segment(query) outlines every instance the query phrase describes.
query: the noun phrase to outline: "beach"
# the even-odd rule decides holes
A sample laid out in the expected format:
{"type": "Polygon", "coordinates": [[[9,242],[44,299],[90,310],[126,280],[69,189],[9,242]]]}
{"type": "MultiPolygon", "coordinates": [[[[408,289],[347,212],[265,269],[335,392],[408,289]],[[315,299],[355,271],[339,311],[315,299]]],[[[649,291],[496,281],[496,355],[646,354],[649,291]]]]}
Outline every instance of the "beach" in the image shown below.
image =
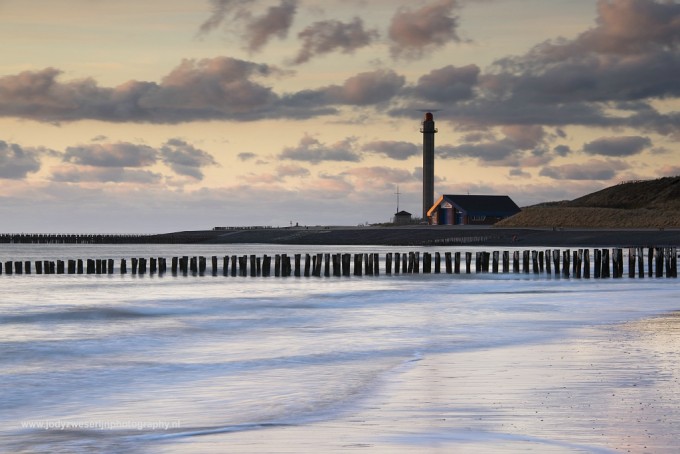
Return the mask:
{"type": "Polygon", "coordinates": [[[581,330],[572,341],[521,347],[512,347],[427,356],[401,367],[398,373],[382,380],[376,391],[356,408],[346,410],[341,418],[307,425],[285,425],[266,427],[266,440],[257,429],[197,436],[161,450],[167,454],[197,450],[201,452],[222,452],[226,445],[231,452],[367,452],[402,453],[421,452],[507,453],[532,451],[546,453],[607,453],[630,452],[666,453],[677,452],[680,386],[680,318],[677,312],[628,323],[581,330]]]}
{"type": "MultiPolygon", "coordinates": [[[[519,273],[475,274],[388,275],[334,278],[259,278],[223,276],[91,275],[4,275],[0,277],[0,368],[4,385],[0,391],[0,447],[9,452],[33,453],[328,452],[425,452],[506,453],[532,451],[556,453],[675,452],[680,426],[680,347],[677,279],[587,279],[519,273]]],[[[64,257],[130,257],[132,253],[148,256],[268,253],[336,253],[341,246],[229,245],[12,245],[2,248],[3,257],[26,259],[64,257]]],[[[353,253],[427,251],[432,248],[372,246],[351,246],[353,253]]],[[[443,246],[439,252],[464,250],[443,246]]],[[[473,254],[482,248],[464,247],[473,254]]]]}

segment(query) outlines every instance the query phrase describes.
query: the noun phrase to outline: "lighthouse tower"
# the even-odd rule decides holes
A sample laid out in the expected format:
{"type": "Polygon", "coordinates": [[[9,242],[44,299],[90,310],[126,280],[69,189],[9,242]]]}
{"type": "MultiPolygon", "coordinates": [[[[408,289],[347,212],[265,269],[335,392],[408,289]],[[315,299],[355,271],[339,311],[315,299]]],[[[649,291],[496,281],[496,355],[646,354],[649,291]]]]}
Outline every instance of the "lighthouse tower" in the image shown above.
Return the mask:
{"type": "Polygon", "coordinates": [[[427,111],[420,130],[423,135],[423,199],[422,216],[423,220],[427,220],[427,213],[434,203],[434,136],[437,132],[433,118],[433,114],[427,111]]]}

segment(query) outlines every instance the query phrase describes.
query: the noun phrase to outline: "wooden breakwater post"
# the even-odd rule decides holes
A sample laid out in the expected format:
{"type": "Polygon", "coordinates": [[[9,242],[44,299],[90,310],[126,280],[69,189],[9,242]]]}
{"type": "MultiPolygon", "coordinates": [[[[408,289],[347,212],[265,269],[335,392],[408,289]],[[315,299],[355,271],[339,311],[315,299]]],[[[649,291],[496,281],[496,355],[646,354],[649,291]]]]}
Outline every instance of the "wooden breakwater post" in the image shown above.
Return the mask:
{"type": "Polygon", "coordinates": [[[310,277],[311,258],[310,254],[305,254],[304,267],[304,276],[306,277],[310,277]]]}
{"type": "Polygon", "coordinates": [[[262,276],[265,277],[270,277],[271,273],[271,257],[265,254],[263,257],[262,262],[262,276]]]}
{"type": "Polygon", "coordinates": [[[350,267],[351,263],[351,254],[345,253],[346,254],[342,254],[341,260],[342,264],[342,276],[347,277],[349,277],[351,273],[350,267]]]}
{"type": "Polygon", "coordinates": [[[332,255],[332,270],[333,276],[337,277],[341,277],[342,275],[342,254],[338,253],[332,255]]]}
{"type": "Polygon", "coordinates": [[[637,264],[636,263],[636,259],[637,249],[632,247],[628,249],[628,277],[630,278],[634,278],[637,264]]]}
{"type": "Polygon", "coordinates": [[[364,254],[359,254],[355,253],[354,256],[354,276],[362,276],[362,261],[363,257],[361,256],[364,254]]]}
{"type": "Polygon", "coordinates": [[[601,266],[602,268],[600,274],[600,278],[608,278],[611,276],[610,269],[610,255],[608,249],[603,249],[601,252],[601,266]]]}
{"type": "Polygon", "coordinates": [[[238,268],[237,261],[238,259],[236,255],[232,255],[229,257],[230,263],[230,275],[235,278],[238,272],[238,268]]]}
{"type": "Polygon", "coordinates": [[[247,277],[248,275],[248,270],[247,266],[248,262],[248,257],[247,255],[243,255],[238,257],[238,275],[241,277],[247,277]]]}
{"type": "Polygon", "coordinates": [[[562,258],[562,268],[563,276],[568,278],[570,275],[570,262],[571,256],[570,251],[568,248],[567,250],[563,251],[562,258]]]}
{"type": "Polygon", "coordinates": [[[374,269],[373,266],[373,255],[368,253],[363,253],[364,258],[365,274],[368,276],[373,274],[374,269]]]}
{"type": "MultiPolygon", "coordinates": [[[[646,274],[658,277],[677,277],[677,248],[673,247],[625,248],[593,249],[594,262],[594,278],[601,279],[611,277],[617,279],[624,277],[627,252],[628,276],[644,278],[646,274]],[[648,250],[646,271],[644,252],[648,250]]],[[[548,275],[581,278],[591,278],[590,249],[548,250],[543,251],[531,250],[513,251],[513,271],[537,275],[546,271],[548,275]]],[[[378,253],[354,253],[354,275],[379,276],[383,262],[386,274],[419,273],[421,264],[423,274],[442,273],[441,261],[442,255],[438,252],[423,252],[421,260],[419,251],[386,253],[384,263],[378,253]]],[[[18,275],[35,274],[112,274],[114,270],[114,259],[74,259],[50,261],[36,260],[34,269],[32,261],[8,260],[0,263],[0,273],[18,275]]],[[[301,254],[295,254],[295,276],[315,277],[348,276],[352,273],[351,254],[305,254],[303,269],[301,254]]],[[[265,254],[262,258],[252,254],[239,257],[235,255],[227,256],[222,258],[224,276],[271,276],[271,257],[265,254]]],[[[473,262],[472,252],[465,252],[465,274],[471,274],[473,265],[476,273],[499,273],[501,269],[501,251],[476,251],[473,262]]],[[[172,274],[182,273],[202,276],[207,271],[206,256],[172,257],[172,274]]],[[[164,273],[167,268],[166,259],[162,257],[131,257],[132,273],[142,275],[148,272],[152,275],[164,273]]],[[[276,256],[274,275],[278,277],[291,276],[290,257],[283,254],[276,256]]],[[[460,274],[461,251],[444,254],[447,274],[460,274]]],[[[502,251],[502,272],[510,272],[510,252],[502,251]]],[[[212,276],[219,274],[219,260],[217,256],[211,256],[212,276]]],[[[126,259],[120,259],[120,274],[128,273],[126,259]]]]}
{"type": "Polygon", "coordinates": [[[294,260],[295,266],[294,273],[295,277],[300,277],[301,275],[301,254],[294,254],[294,260]]]}
{"type": "Polygon", "coordinates": [[[664,249],[662,248],[657,247],[656,249],[655,247],[655,275],[657,278],[662,277],[663,273],[664,253],[664,249]]]}
{"type": "Polygon", "coordinates": [[[251,277],[255,277],[259,276],[261,272],[260,267],[262,265],[258,266],[258,260],[256,256],[252,254],[251,254],[249,258],[250,268],[250,275],[251,277]]]}
{"type": "Polygon", "coordinates": [[[432,266],[431,254],[428,252],[424,252],[423,255],[423,264],[422,262],[423,269],[423,273],[426,274],[430,274],[431,272],[431,264],[432,266]]]}
{"type": "Polygon", "coordinates": [[[637,257],[638,275],[641,279],[645,277],[644,264],[644,248],[638,246],[637,251],[637,257]]]}

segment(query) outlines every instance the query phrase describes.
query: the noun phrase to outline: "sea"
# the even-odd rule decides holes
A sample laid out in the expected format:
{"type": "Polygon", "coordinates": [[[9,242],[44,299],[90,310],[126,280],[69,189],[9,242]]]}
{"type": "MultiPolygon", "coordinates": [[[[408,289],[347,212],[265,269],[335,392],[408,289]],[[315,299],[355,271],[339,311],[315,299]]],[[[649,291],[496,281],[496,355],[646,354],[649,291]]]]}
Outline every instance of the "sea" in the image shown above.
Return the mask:
{"type": "MultiPolygon", "coordinates": [[[[0,452],[25,453],[303,453],[307,452],[452,453],[678,453],[680,424],[680,280],[658,278],[585,279],[529,274],[384,274],[384,263],[379,276],[323,277],[260,277],[144,275],[0,275],[0,452]]],[[[0,260],[38,260],[151,257],[378,252],[383,260],[386,252],[478,252],[476,247],[296,246],[251,244],[231,245],[109,245],[0,244],[0,260]]]]}

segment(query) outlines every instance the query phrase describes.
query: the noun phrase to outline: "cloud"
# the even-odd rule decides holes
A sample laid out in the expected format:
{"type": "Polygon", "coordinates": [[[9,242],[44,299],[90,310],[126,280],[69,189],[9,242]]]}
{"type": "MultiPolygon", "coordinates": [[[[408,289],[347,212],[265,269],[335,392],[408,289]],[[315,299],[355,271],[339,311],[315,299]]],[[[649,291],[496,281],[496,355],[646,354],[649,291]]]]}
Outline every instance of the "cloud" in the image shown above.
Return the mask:
{"type": "Polygon", "coordinates": [[[442,158],[449,159],[469,158],[476,159],[481,165],[520,167],[536,167],[544,165],[553,160],[555,155],[549,152],[548,144],[550,137],[541,125],[511,125],[502,127],[501,131],[505,137],[499,139],[491,132],[468,134],[463,138],[468,142],[458,145],[440,145],[435,148],[435,153],[442,158]]]}
{"type": "MultiPolygon", "coordinates": [[[[556,126],[579,125],[590,127],[628,127],[680,138],[680,112],[665,108],[663,112],[657,110],[655,100],[676,100],[680,94],[680,37],[680,6],[671,2],[647,0],[611,0],[598,2],[598,15],[595,26],[571,39],[557,39],[539,44],[523,55],[499,59],[485,71],[474,78],[474,68],[469,68],[468,79],[461,80],[448,76],[454,73],[454,68],[443,68],[422,77],[417,86],[404,90],[410,95],[417,92],[425,100],[429,99],[431,108],[444,108],[439,119],[445,119],[462,128],[484,129],[491,126],[524,125],[556,126]],[[460,88],[449,95],[445,90],[447,78],[458,83],[460,88]],[[447,101],[436,102],[439,89],[448,97],[447,101]],[[432,86],[431,95],[423,89],[432,86]],[[456,103],[454,110],[449,107],[452,102],[456,103]]],[[[422,107],[413,100],[409,105],[392,106],[391,115],[410,116],[413,108],[422,107]]]]}
{"type": "Polygon", "coordinates": [[[165,108],[169,110],[179,109],[189,112],[193,111],[200,115],[212,112],[230,115],[246,114],[252,111],[275,104],[277,98],[270,88],[255,82],[252,78],[267,77],[277,73],[276,69],[264,64],[258,64],[228,57],[217,57],[212,59],[194,60],[186,59],[170,73],[164,77],[158,90],[151,91],[145,99],[147,103],[155,108],[165,108]]]}
{"type": "Polygon", "coordinates": [[[537,105],[577,105],[590,107],[595,117],[580,123],[562,116],[561,124],[602,124],[607,122],[618,125],[645,124],[636,115],[643,115],[648,127],[654,127],[654,122],[668,120],[667,116],[659,115],[645,100],[680,96],[680,48],[680,5],[649,0],[614,0],[598,2],[597,25],[571,40],[549,41],[536,46],[524,56],[507,58],[497,61],[493,71],[483,77],[482,85],[495,97],[501,98],[509,105],[517,106],[521,103],[537,105]],[[618,109],[634,113],[628,116],[608,116],[605,108],[612,102],[619,102],[618,109]]]}
{"type": "Polygon", "coordinates": [[[301,177],[306,177],[310,175],[310,171],[303,167],[296,165],[279,165],[276,170],[279,178],[294,177],[303,178],[301,177]]]}
{"type": "Polygon", "coordinates": [[[370,167],[357,167],[341,173],[353,178],[355,189],[359,191],[369,191],[390,190],[390,194],[392,193],[396,183],[404,183],[421,181],[415,177],[413,173],[405,169],[393,168],[382,166],[374,166],[370,167]]]}
{"type": "Polygon", "coordinates": [[[493,142],[486,142],[474,144],[470,143],[455,146],[447,145],[443,145],[435,147],[435,153],[440,157],[445,159],[468,158],[474,158],[484,163],[498,165],[506,165],[509,159],[517,156],[517,148],[508,142],[497,141],[493,142]]]}
{"type": "Polygon", "coordinates": [[[615,161],[611,160],[605,161],[594,159],[584,163],[572,164],[566,164],[558,166],[549,166],[545,167],[540,171],[539,175],[550,178],[560,180],[611,180],[616,176],[618,171],[627,169],[629,166],[621,161],[615,161]]]}
{"type": "Polygon", "coordinates": [[[185,121],[216,119],[249,119],[266,117],[276,110],[280,98],[269,88],[253,80],[279,74],[277,69],[269,66],[226,57],[217,57],[212,59],[194,60],[185,60],[165,77],[161,83],[130,81],[113,88],[100,87],[91,79],[59,82],[61,71],[51,68],[33,72],[29,71],[0,78],[0,115],[32,119],[40,121],[71,121],[85,119],[119,122],[130,122],[175,123],[185,121]]]}
{"type": "Polygon", "coordinates": [[[188,176],[200,180],[204,177],[201,168],[217,164],[212,155],[191,145],[180,139],[175,138],[169,140],[159,149],[144,145],[125,142],[81,145],[67,148],[63,155],[63,161],[75,165],[58,168],[53,175],[53,181],[74,182],[126,182],[155,183],[159,181],[161,175],[148,171],[134,171],[135,168],[149,167],[161,161],[167,165],[178,175],[188,176]]]}
{"type": "Polygon", "coordinates": [[[270,7],[264,15],[255,18],[250,22],[246,36],[249,51],[255,51],[260,50],[269,40],[272,36],[276,36],[280,38],[285,38],[292,23],[297,7],[297,0],[282,0],[279,5],[270,7]]]}
{"type": "Polygon", "coordinates": [[[399,93],[400,88],[404,85],[405,81],[404,77],[391,70],[378,70],[371,72],[364,72],[347,79],[342,86],[330,86],[323,90],[325,97],[332,103],[355,105],[366,105],[375,104],[388,101],[399,93]]]}
{"type": "Polygon", "coordinates": [[[28,173],[34,173],[41,169],[41,162],[39,158],[40,150],[30,148],[26,149],[17,144],[7,142],[0,140],[0,179],[25,179],[28,173]]]}
{"type": "Polygon", "coordinates": [[[570,154],[572,151],[569,146],[565,145],[556,145],[553,150],[555,154],[559,156],[564,157],[570,154]]]}
{"type": "Polygon", "coordinates": [[[123,183],[146,184],[154,184],[159,183],[162,179],[162,175],[146,170],[134,169],[115,167],[100,167],[64,166],[53,169],[52,173],[51,180],[56,182],[73,183],[123,183]]]}
{"type": "Polygon", "coordinates": [[[375,142],[366,143],[362,148],[363,151],[371,153],[376,153],[381,154],[395,160],[405,160],[420,154],[421,150],[418,146],[410,142],[398,141],[373,141],[375,142]]]}
{"type": "Polygon", "coordinates": [[[519,149],[526,150],[532,149],[543,144],[546,134],[542,126],[538,125],[507,125],[500,128],[507,140],[519,149]]]}
{"type": "Polygon", "coordinates": [[[480,72],[480,68],[476,65],[469,65],[462,67],[456,67],[451,64],[442,68],[433,70],[429,73],[420,77],[412,92],[416,96],[423,100],[438,103],[453,103],[462,100],[466,100],[473,97],[473,89],[477,83],[480,72]]]}
{"type": "Polygon", "coordinates": [[[308,162],[315,164],[325,161],[354,162],[359,162],[361,159],[360,155],[354,150],[354,139],[346,139],[331,145],[326,145],[311,136],[305,135],[300,141],[297,147],[286,147],[279,156],[280,159],[308,162]]]}
{"type": "Polygon", "coordinates": [[[524,171],[520,168],[512,168],[514,169],[510,169],[509,174],[510,177],[515,178],[531,178],[532,174],[524,171]]]}
{"type": "Polygon", "coordinates": [[[275,118],[304,119],[337,112],[335,105],[367,106],[384,103],[398,96],[406,79],[392,70],[379,70],[360,73],[345,80],[343,84],[280,95],[258,80],[281,76],[284,72],[275,67],[227,57],[217,57],[210,59],[184,60],[158,83],[130,81],[113,88],[102,87],[90,79],[63,82],[59,80],[62,71],[52,68],[0,77],[0,116],[24,118],[48,122],[73,121],[87,119],[115,122],[175,123],[212,120],[250,121],[275,118]]]}
{"type": "Polygon", "coordinates": [[[239,13],[244,11],[244,7],[252,2],[254,0],[211,0],[210,2],[213,8],[211,16],[200,26],[199,33],[203,34],[210,32],[221,25],[227,17],[227,15],[233,12],[239,13]]]}
{"type": "Polygon", "coordinates": [[[317,179],[310,182],[309,187],[314,188],[316,193],[323,194],[324,198],[339,199],[343,199],[354,192],[354,186],[345,180],[342,176],[334,175],[320,175],[317,179]]]}
{"type": "Polygon", "coordinates": [[[203,174],[201,170],[204,167],[217,165],[217,163],[212,155],[189,144],[183,140],[175,138],[168,140],[160,150],[160,156],[163,162],[169,166],[177,175],[189,176],[199,180],[203,180],[203,174]]]}
{"type": "Polygon", "coordinates": [[[298,54],[293,61],[294,64],[302,64],[317,56],[339,50],[347,54],[352,53],[356,50],[362,47],[368,46],[378,38],[378,32],[374,30],[365,30],[363,22],[360,18],[355,17],[352,22],[345,23],[335,20],[330,20],[317,22],[307,27],[298,34],[299,39],[303,42],[302,47],[298,54]]]}
{"type": "Polygon", "coordinates": [[[242,152],[244,153],[239,153],[237,156],[240,160],[245,162],[246,161],[254,159],[254,158],[258,156],[254,153],[250,152],[242,152]]]}
{"type": "Polygon", "coordinates": [[[675,166],[668,165],[661,167],[657,172],[658,175],[663,176],[673,177],[676,176],[680,176],[680,166],[675,166]]]}
{"type": "Polygon", "coordinates": [[[392,42],[391,47],[392,57],[417,58],[430,51],[444,46],[450,42],[456,42],[460,41],[457,31],[458,25],[458,17],[452,15],[453,11],[458,5],[456,0],[439,0],[424,6],[417,10],[402,8],[393,17],[389,27],[388,36],[392,42]]]}
{"type": "Polygon", "coordinates": [[[405,83],[405,78],[393,71],[380,69],[375,71],[360,73],[345,80],[342,85],[332,85],[313,90],[305,90],[289,95],[283,100],[284,104],[298,111],[309,109],[313,110],[332,105],[346,105],[361,106],[380,105],[388,102],[400,94],[401,89],[405,83]]]}
{"type": "Polygon", "coordinates": [[[546,43],[535,50],[546,56],[558,60],[568,57],[593,51],[602,54],[642,54],[652,49],[667,48],[680,44],[680,4],[668,1],[638,0],[599,0],[597,7],[598,11],[597,26],[579,35],[575,40],[562,43],[546,43]]]}
{"type": "Polygon", "coordinates": [[[652,146],[652,142],[648,137],[632,136],[625,136],[623,137],[611,137],[601,138],[585,144],[583,148],[584,152],[592,155],[615,156],[621,157],[634,155],[639,153],[652,146]]]}
{"type": "Polygon", "coordinates": [[[158,151],[152,147],[124,142],[119,143],[97,144],[91,144],[72,147],[67,147],[63,157],[64,162],[68,162],[80,165],[84,165],[96,167],[143,167],[152,165],[156,163],[158,156],[158,151]]]}
{"type": "Polygon", "coordinates": [[[257,4],[252,0],[212,0],[213,9],[211,16],[200,26],[199,35],[204,35],[225,24],[238,29],[247,49],[252,52],[259,51],[273,37],[285,38],[292,24],[297,8],[297,0],[282,0],[277,6],[270,6],[262,15],[253,15],[252,8],[257,4]]]}

